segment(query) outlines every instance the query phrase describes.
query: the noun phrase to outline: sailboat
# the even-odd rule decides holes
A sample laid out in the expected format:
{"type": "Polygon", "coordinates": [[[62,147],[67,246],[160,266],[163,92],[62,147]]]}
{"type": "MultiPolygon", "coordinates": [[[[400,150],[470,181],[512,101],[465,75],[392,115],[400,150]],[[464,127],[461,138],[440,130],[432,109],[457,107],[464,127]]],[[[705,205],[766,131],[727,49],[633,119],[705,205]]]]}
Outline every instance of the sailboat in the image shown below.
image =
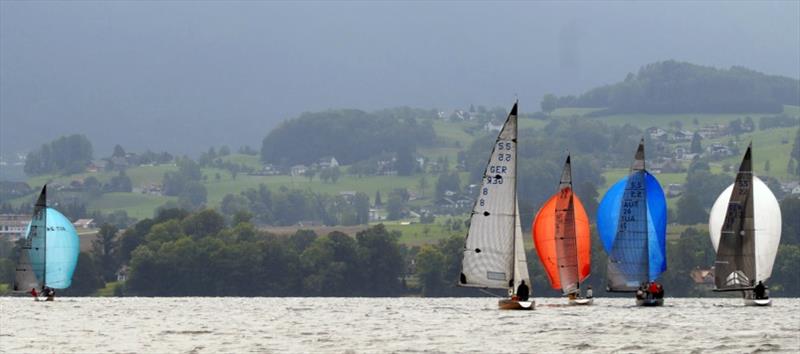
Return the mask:
{"type": "Polygon", "coordinates": [[[715,269],[715,291],[742,291],[746,305],[770,306],[771,300],[766,293],[763,283],[770,277],[781,237],[781,214],[778,201],[764,182],[753,174],[751,153],[752,142],[748,147],[741,164],[734,183],[727,187],[718,197],[711,210],[709,220],[709,231],[711,240],[716,252],[715,269]]]}
{"type": "Polygon", "coordinates": [[[522,237],[522,230],[519,218],[519,208],[517,200],[517,115],[518,103],[515,103],[496,140],[484,173],[478,198],[473,207],[463,253],[462,268],[458,285],[468,287],[508,289],[509,298],[500,300],[498,305],[502,309],[531,310],[535,305],[534,301],[529,300],[531,285],[522,237]]]}
{"type": "Polygon", "coordinates": [[[540,260],[546,271],[553,289],[561,290],[563,294],[568,296],[570,305],[589,305],[593,302],[593,298],[581,298],[580,283],[590,275],[590,233],[588,217],[580,200],[573,192],[572,184],[570,156],[568,155],[561,175],[559,189],[539,210],[534,220],[532,230],[535,247],[540,260]]]}
{"type": "Polygon", "coordinates": [[[650,285],[657,286],[656,280],[666,269],[666,229],[667,209],[665,196],[658,180],[645,169],[644,138],[639,144],[630,173],[612,186],[603,197],[598,209],[597,225],[600,237],[608,257],[608,283],[607,290],[611,292],[637,292],[637,306],[663,306],[663,289],[656,293],[648,292],[645,286],[650,285]],[[640,294],[652,294],[644,297],[640,294]]]}
{"type": "Polygon", "coordinates": [[[26,293],[34,289],[41,293],[45,288],[56,289],[65,289],[71,285],[72,277],[77,264],[79,249],[79,241],[77,233],[73,225],[63,214],[52,208],[47,208],[46,197],[46,184],[42,189],[35,205],[32,220],[18,253],[13,291],[17,293],[26,293]]]}

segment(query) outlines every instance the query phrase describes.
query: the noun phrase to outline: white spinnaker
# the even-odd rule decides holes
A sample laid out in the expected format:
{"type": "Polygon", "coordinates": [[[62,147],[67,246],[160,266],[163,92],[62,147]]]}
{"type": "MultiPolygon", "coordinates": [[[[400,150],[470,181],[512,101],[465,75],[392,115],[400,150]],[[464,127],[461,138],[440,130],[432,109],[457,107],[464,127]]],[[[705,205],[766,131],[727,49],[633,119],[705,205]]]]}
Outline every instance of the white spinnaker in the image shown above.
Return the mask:
{"type": "Polygon", "coordinates": [[[514,263],[515,267],[514,272],[514,282],[515,280],[513,291],[516,295],[517,288],[523,279],[530,290],[532,288],[528,270],[526,255],[524,246],[522,230],[520,221],[518,200],[516,206],[516,215],[517,215],[515,224],[515,252],[514,263]]]}
{"type": "MultiPolygon", "coordinates": [[[[777,199],[765,183],[753,175],[753,192],[754,202],[753,206],[756,264],[756,282],[765,281],[770,277],[780,241],[782,224],[780,209],[777,199]]],[[[730,184],[719,196],[712,207],[709,218],[709,233],[715,251],[718,249],[722,226],[724,222],[734,184],[730,184]]]]}
{"type": "Polygon", "coordinates": [[[514,274],[514,237],[516,217],[515,213],[516,197],[517,119],[515,106],[508,118],[493,147],[492,153],[484,173],[478,198],[473,208],[462,263],[462,276],[460,282],[460,286],[485,287],[507,289],[514,274]]]}

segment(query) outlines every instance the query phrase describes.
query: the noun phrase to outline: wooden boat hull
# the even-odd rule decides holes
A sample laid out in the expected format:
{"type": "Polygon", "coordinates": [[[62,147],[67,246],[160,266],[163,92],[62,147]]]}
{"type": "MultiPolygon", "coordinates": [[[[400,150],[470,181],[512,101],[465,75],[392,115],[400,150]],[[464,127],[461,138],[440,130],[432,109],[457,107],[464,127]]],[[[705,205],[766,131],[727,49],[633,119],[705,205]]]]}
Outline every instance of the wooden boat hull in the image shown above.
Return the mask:
{"type": "Polygon", "coordinates": [[[745,306],[771,306],[772,302],[770,297],[766,299],[744,299],[745,306]]]}
{"type": "Polygon", "coordinates": [[[533,310],[535,307],[535,302],[531,300],[532,301],[522,301],[507,299],[503,299],[498,302],[499,308],[502,310],[533,310]]]}
{"type": "Polygon", "coordinates": [[[577,298],[575,299],[570,299],[569,301],[569,305],[580,306],[585,306],[592,305],[593,303],[593,298],[577,298]]]}
{"type": "Polygon", "coordinates": [[[663,306],[664,302],[664,298],[660,298],[658,299],[637,299],[636,302],[637,306],[650,307],[659,306],[663,306]]]}

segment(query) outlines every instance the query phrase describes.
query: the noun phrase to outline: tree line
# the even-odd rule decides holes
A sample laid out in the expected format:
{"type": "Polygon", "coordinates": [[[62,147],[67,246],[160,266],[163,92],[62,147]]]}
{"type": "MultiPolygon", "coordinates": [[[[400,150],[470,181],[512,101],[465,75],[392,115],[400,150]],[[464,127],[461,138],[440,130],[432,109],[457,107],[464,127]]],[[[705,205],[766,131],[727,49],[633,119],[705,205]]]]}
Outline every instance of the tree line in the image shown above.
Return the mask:
{"type": "Polygon", "coordinates": [[[553,95],[546,95],[541,102],[542,110],[548,112],[561,107],[578,107],[607,108],[592,114],[603,115],[622,113],[737,113],[760,112],[779,113],[783,111],[783,105],[800,105],[800,81],[792,78],[765,74],[742,67],[734,66],[729,69],[720,69],[683,62],[670,60],[642,66],[636,74],[631,73],[621,82],[596,88],[578,96],[557,97],[553,95]]]}
{"type": "MultiPolygon", "coordinates": [[[[309,230],[300,230],[290,235],[276,235],[258,230],[247,213],[238,213],[228,221],[221,213],[209,209],[193,212],[180,209],[163,209],[153,218],[144,219],[124,230],[108,223],[102,226],[89,252],[81,252],[72,287],[64,295],[89,295],[116,279],[119,269],[127,270],[127,281],[116,288],[115,295],[138,296],[399,296],[413,294],[428,296],[483,296],[478,291],[456,287],[464,245],[464,237],[457,236],[441,239],[437,244],[409,247],[399,243],[400,232],[387,230],[383,225],[375,225],[352,236],[339,232],[319,235],[309,230]]],[[[691,271],[713,265],[714,252],[707,232],[687,227],[678,238],[667,243],[668,267],[661,280],[670,296],[716,296],[692,282],[691,271]]],[[[800,212],[800,198],[788,197],[781,202],[784,234],[769,283],[773,296],[800,296],[800,284],[796,280],[796,270],[800,265],[800,220],[790,217],[800,212]]],[[[592,232],[592,274],[582,286],[592,285],[597,296],[620,296],[605,292],[607,257],[593,227],[592,232]]],[[[527,254],[534,293],[538,296],[560,296],[559,291],[552,289],[533,249],[527,254]]],[[[18,245],[3,240],[0,244],[0,283],[10,283],[13,279],[18,245]]]]}
{"type": "Polygon", "coordinates": [[[392,114],[385,111],[373,113],[356,110],[333,110],[323,112],[305,113],[294,119],[288,120],[269,132],[262,142],[261,157],[262,162],[283,166],[289,166],[297,164],[310,164],[325,156],[333,156],[342,164],[348,165],[387,152],[401,153],[414,152],[418,146],[430,146],[435,143],[436,137],[430,120],[418,121],[414,114],[392,114]]]}
{"type": "Polygon", "coordinates": [[[83,172],[92,161],[93,151],[92,144],[85,135],[73,134],[75,135],[63,136],[49,143],[43,145],[38,149],[28,153],[24,167],[24,172],[29,175],[38,175],[52,173],[57,173],[66,175],[83,172]]]}

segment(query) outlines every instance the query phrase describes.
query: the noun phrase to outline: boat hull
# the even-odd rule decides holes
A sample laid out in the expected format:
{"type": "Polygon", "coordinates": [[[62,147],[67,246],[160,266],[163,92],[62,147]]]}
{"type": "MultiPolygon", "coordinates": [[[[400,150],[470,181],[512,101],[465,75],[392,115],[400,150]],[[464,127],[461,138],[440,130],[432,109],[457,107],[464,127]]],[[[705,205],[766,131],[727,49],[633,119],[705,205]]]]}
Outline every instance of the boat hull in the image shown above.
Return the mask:
{"type": "Polygon", "coordinates": [[[570,304],[568,305],[579,306],[588,306],[593,304],[593,298],[577,298],[575,299],[570,299],[568,303],[570,304]]]}
{"type": "Polygon", "coordinates": [[[498,305],[501,310],[533,310],[535,307],[535,301],[522,301],[507,299],[503,299],[498,302],[498,305]]]}
{"type": "Polygon", "coordinates": [[[663,306],[664,302],[664,298],[660,298],[658,299],[637,299],[636,302],[637,306],[649,307],[662,306],[663,306]]]}
{"type": "Polygon", "coordinates": [[[771,298],[766,298],[768,299],[744,299],[745,306],[771,306],[772,302],[771,298]]]}

